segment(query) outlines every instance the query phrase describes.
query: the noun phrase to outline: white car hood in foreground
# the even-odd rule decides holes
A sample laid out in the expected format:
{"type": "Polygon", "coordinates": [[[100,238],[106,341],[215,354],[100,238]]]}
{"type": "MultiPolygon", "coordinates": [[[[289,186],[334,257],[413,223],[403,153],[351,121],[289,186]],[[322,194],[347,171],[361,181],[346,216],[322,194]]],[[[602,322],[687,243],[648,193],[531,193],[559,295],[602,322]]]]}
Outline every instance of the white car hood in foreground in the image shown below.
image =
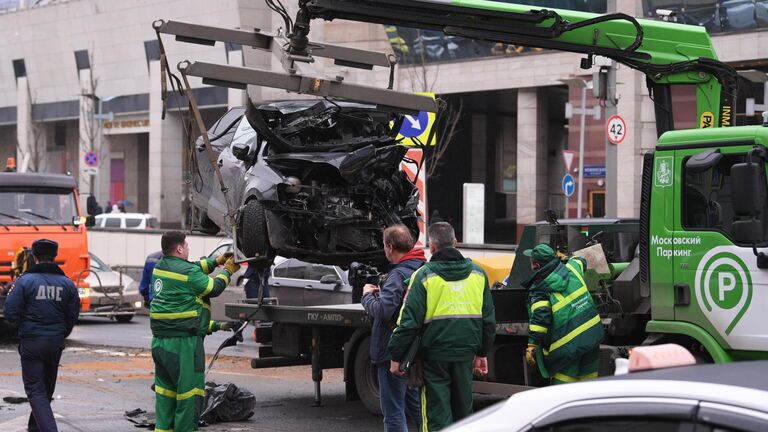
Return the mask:
{"type": "Polygon", "coordinates": [[[566,404],[602,399],[633,398],[661,398],[711,402],[751,409],[768,413],[768,392],[736,386],[676,380],[641,380],[616,380],[596,381],[552,386],[519,393],[460,422],[445,430],[455,432],[510,432],[527,430],[529,425],[566,404]]]}

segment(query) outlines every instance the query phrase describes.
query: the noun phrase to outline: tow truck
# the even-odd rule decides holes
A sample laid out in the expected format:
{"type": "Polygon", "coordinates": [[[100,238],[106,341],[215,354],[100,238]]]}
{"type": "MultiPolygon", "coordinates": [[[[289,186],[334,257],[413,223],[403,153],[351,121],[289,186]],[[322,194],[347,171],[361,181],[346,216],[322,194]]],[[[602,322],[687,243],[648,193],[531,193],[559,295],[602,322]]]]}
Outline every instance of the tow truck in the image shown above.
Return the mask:
{"type": "MultiPolygon", "coordinates": [[[[249,85],[264,85],[322,97],[340,97],[397,107],[405,113],[436,108],[412,95],[401,95],[388,89],[375,90],[332,79],[320,78],[308,68],[315,56],[334,58],[337,64],[369,69],[384,64],[379,57],[340,47],[311,43],[308,38],[311,19],[343,19],[439,30],[446,34],[483,40],[582,53],[581,67],[589,69],[600,55],[643,72],[655,106],[658,140],[655,150],[644,155],[639,222],[634,227],[637,233],[637,252],[613,260],[602,244],[592,257],[605,265],[592,270],[587,282],[596,299],[606,304],[601,310],[607,333],[603,354],[604,361],[621,354],[624,346],[676,342],[693,351],[702,361],[725,362],[749,358],[768,358],[768,336],[762,312],[768,304],[768,254],[768,201],[766,183],[768,117],[762,126],[731,127],[738,76],[732,67],[717,60],[711,41],[704,28],[639,19],[623,14],[602,15],[480,0],[302,0],[290,31],[278,46],[273,36],[260,31],[226,30],[179,23],[156,27],[158,32],[175,34],[181,40],[211,44],[217,40],[274,51],[288,74],[195,62],[183,64],[183,73],[204,77],[204,82],[239,88],[249,85]],[[674,131],[671,87],[684,84],[696,86],[698,130],[674,131]]],[[[296,308],[267,303],[226,305],[226,314],[233,319],[271,320],[271,344],[251,366],[311,363],[316,400],[319,405],[322,368],[343,366],[348,399],[362,398],[367,408],[377,411],[375,377],[367,359],[369,318],[359,305],[296,308]]],[[[489,358],[488,382],[475,382],[487,392],[508,393],[533,385],[522,361],[527,331],[524,291],[515,285],[516,268],[525,269],[526,258],[517,256],[507,289],[492,290],[497,312],[497,343],[489,358]]],[[[539,230],[574,230],[601,242],[587,221],[557,222],[536,227],[531,242],[553,238],[538,235],[539,230]]],[[[556,245],[561,252],[578,252],[567,242],[556,245]]]]}

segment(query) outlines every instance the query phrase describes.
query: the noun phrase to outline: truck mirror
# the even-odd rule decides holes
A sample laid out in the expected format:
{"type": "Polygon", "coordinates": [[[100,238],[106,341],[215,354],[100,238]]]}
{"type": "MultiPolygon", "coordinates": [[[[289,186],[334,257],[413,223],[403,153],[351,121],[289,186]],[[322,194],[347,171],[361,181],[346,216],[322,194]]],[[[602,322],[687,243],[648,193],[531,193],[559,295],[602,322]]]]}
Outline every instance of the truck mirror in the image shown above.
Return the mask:
{"type": "Polygon", "coordinates": [[[765,205],[766,191],[767,186],[765,181],[764,164],[752,162],[734,164],[731,168],[731,190],[733,198],[733,203],[734,211],[737,216],[759,218],[762,214],[765,205]]]}
{"type": "Polygon", "coordinates": [[[723,156],[719,149],[714,149],[693,156],[688,159],[685,166],[686,171],[694,173],[700,173],[708,170],[718,165],[723,158],[723,156]]]}
{"type": "Polygon", "coordinates": [[[750,244],[762,241],[764,238],[763,222],[758,219],[751,219],[745,220],[734,221],[731,226],[731,234],[736,244],[750,244]]]}
{"type": "Polygon", "coordinates": [[[79,226],[84,225],[87,227],[91,227],[95,225],[95,217],[90,215],[88,216],[74,216],[72,220],[72,224],[75,226],[79,226]]]}
{"type": "Polygon", "coordinates": [[[242,161],[247,161],[249,154],[250,146],[244,143],[237,143],[232,146],[232,152],[234,156],[238,159],[242,161]]]}
{"type": "Polygon", "coordinates": [[[325,275],[321,277],[320,282],[322,284],[336,284],[340,282],[339,278],[337,276],[333,275],[325,275]]]}

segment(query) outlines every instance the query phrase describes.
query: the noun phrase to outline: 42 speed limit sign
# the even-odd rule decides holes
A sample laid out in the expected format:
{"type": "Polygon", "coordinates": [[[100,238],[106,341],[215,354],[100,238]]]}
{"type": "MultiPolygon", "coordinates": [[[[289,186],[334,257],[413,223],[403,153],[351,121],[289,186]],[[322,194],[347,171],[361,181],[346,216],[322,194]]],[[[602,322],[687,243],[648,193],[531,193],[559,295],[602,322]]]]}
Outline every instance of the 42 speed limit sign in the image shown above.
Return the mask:
{"type": "Polygon", "coordinates": [[[606,133],[609,141],[613,144],[618,145],[623,141],[627,134],[627,130],[626,123],[623,118],[617,115],[614,115],[609,118],[606,124],[606,133]]]}

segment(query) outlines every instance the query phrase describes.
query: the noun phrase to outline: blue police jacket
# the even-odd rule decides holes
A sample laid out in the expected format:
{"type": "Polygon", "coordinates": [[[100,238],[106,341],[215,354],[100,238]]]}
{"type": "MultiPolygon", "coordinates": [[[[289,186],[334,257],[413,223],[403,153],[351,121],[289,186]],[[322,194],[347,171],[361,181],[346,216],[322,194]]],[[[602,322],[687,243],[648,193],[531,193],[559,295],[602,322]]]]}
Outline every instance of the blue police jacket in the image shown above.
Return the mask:
{"type": "Polygon", "coordinates": [[[55,263],[40,263],[33,266],[25,273],[16,280],[14,287],[6,301],[4,309],[5,318],[9,321],[19,325],[19,335],[22,339],[43,338],[63,338],[69,335],[79,315],[80,304],[78,292],[73,283],[55,263]]]}
{"type": "Polygon", "coordinates": [[[370,346],[371,363],[379,363],[390,361],[391,357],[387,348],[396,320],[403,302],[407,286],[405,282],[412,274],[416,270],[424,264],[425,258],[422,250],[413,250],[390,271],[380,289],[378,297],[368,294],[363,295],[361,302],[366,312],[374,318],[371,335],[370,346]]]}
{"type": "Polygon", "coordinates": [[[139,286],[139,292],[146,301],[151,301],[154,296],[150,287],[152,275],[155,266],[163,257],[162,251],[158,251],[147,256],[143,270],[142,277],[139,286]]]}

